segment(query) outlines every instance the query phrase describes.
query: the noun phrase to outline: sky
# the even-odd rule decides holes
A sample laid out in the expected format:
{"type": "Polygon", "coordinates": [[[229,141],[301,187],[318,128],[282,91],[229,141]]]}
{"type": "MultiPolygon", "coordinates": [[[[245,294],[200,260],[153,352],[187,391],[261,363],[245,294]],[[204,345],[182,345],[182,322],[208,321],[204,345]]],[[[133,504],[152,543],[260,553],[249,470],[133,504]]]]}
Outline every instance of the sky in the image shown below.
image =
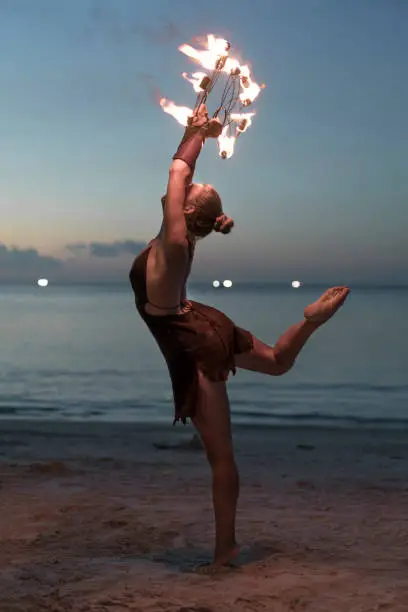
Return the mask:
{"type": "MultiPolygon", "coordinates": [[[[235,155],[225,162],[219,158],[215,142],[208,142],[197,164],[196,181],[213,184],[221,195],[225,212],[236,220],[232,235],[212,235],[199,244],[192,279],[199,280],[218,278],[279,282],[298,278],[304,282],[405,284],[408,265],[408,118],[408,80],[405,73],[408,54],[408,1],[395,0],[261,0],[194,3],[182,0],[138,2],[123,0],[0,0],[0,282],[16,281],[29,282],[42,275],[54,282],[126,281],[133,256],[157,233],[161,222],[160,197],[165,191],[171,159],[184,130],[158,107],[156,91],[183,106],[194,106],[193,88],[180,76],[183,71],[194,71],[197,67],[178,51],[178,45],[210,32],[230,40],[233,54],[250,63],[255,80],[267,84],[255,105],[256,117],[248,132],[237,142],[235,155]]],[[[215,90],[209,100],[209,111],[214,110],[218,97],[215,90]]]]}

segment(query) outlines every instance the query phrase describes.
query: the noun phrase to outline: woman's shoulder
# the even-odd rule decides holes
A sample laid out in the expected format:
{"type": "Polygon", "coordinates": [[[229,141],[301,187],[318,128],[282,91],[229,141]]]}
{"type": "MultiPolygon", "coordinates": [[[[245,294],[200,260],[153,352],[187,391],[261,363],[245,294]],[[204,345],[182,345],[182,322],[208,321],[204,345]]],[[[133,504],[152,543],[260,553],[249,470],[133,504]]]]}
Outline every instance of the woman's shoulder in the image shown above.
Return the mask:
{"type": "MultiPolygon", "coordinates": [[[[183,244],[185,248],[185,253],[187,254],[190,261],[192,260],[194,256],[195,244],[195,240],[190,237],[191,236],[186,235],[185,242],[184,240],[183,244]]],[[[170,249],[166,249],[166,245],[165,238],[159,235],[154,239],[150,242],[152,250],[162,250],[165,252],[170,249]]]]}

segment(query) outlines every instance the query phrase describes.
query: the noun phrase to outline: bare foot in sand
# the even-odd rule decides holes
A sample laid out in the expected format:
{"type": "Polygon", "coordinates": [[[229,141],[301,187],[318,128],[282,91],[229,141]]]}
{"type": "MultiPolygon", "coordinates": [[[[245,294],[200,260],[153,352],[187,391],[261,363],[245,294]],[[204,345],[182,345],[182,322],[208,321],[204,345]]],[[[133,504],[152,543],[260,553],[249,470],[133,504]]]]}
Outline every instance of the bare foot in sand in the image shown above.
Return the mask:
{"type": "Polygon", "coordinates": [[[351,290],[347,287],[334,287],[329,289],[315,302],[305,308],[304,313],[305,320],[318,324],[322,324],[331,318],[344,303],[351,290]]]}
{"type": "Polygon", "coordinates": [[[240,551],[239,547],[236,543],[233,547],[228,550],[218,553],[217,551],[215,554],[212,563],[206,564],[201,565],[196,568],[195,572],[202,574],[213,574],[234,569],[238,569],[238,567],[233,563],[234,559],[238,556],[240,551]]]}

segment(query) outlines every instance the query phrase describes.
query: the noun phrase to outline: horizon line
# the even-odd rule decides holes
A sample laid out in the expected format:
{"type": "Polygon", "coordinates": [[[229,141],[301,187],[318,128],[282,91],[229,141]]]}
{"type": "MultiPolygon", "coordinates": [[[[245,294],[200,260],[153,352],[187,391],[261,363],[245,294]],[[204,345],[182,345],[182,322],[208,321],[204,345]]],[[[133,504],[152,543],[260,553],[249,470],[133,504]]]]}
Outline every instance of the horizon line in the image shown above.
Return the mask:
{"type": "MultiPolygon", "coordinates": [[[[192,280],[186,284],[190,287],[199,286],[206,286],[214,290],[228,288],[228,289],[246,286],[255,287],[273,287],[291,287],[291,281],[255,280],[247,280],[233,281],[231,287],[213,287],[213,280],[192,280]]],[[[129,281],[125,280],[96,280],[90,281],[84,280],[70,281],[72,280],[56,281],[50,280],[48,287],[75,287],[94,286],[105,287],[109,286],[124,287],[130,286],[129,281]]],[[[354,288],[408,289],[408,283],[382,282],[354,281],[346,284],[349,288],[354,288]]],[[[4,281],[0,280],[0,287],[20,287],[37,286],[37,281],[25,280],[14,281],[10,280],[4,281]]],[[[299,288],[306,287],[325,287],[332,286],[334,282],[322,281],[302,281],[299,288]]]]}

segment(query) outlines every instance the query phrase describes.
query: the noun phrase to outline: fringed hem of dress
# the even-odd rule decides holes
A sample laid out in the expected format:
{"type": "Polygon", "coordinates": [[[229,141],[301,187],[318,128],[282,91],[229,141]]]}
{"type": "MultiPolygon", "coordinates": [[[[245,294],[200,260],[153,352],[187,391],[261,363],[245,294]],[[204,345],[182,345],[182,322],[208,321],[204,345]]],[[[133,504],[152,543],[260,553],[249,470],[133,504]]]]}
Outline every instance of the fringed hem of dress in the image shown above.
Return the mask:
{"type": "Polygon", "coordinates": [[[198,372],[202,373],[205,377],[214,382],[226,381],[231,371],[235,376],[235,355],[251,351],[253,347],[253,337],[250,332],[235,325],[233,321],[222,312],[214,308],[191,300],[188,310],[178,315],[168,315],[161,317],[148,315],[138,303],[139,312],[152,333],[167,363],[172,385],[175,411],[173,425],[180,421],[187,425],[187,418],[193,418],[196,412],[198,388],[198,372]]]}
{"type": "Polygon", "coordinates": [[[199,378],[199,372],[209,380],[213,382],[226,382],[231,372],[234,377],[236,372],[234,359],[234,355],[249,352],[253,349],[253,337],[251,333],[234,325],[233,338],[230,349],[226,358],[222,364],[210,363],[202,361],[198,361],[194,363],[194,368],[193,381],[182,380],[176,376],[169,366],[172,383],[175,411],[173,426],[180,422],[187,426],[187,419],[191,419],[195,416],[197,407],[199,378]]]}

